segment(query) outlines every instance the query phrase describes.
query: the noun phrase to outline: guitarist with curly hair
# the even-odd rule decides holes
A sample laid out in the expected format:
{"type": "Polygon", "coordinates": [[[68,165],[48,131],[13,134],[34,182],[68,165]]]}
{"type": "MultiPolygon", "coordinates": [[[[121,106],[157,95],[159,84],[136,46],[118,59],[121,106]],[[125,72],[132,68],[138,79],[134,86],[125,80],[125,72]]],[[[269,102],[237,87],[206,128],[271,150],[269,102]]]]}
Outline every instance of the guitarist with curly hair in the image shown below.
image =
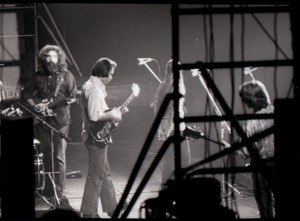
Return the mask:
{"type": "Polygon", "coordinates": [[[47,173],[45,177],[45,184],[42,195],[48,198],[53,198],[57,196],[61,202],[68,202],[67,198],[62,194],[65,188],[66,176],[66,151],[69,131],[71,122],[70,109],[70,104],[75,103],[76,100],[77,88],[74,76],[67,68],[66,57],[65,52],[59,47],[55,45],[46,45],[38,52],[38,69],[30,78],[28,83],[22,92],[23,98],[35,115],[41,115],[40,119],[45,121],[35,121],[35,137],[41,142],[41,149],[43,156],[44,172],[47,173]],[[47,176],[51,173],[54,177],[54,182],[47,176]],[[55,184],[55,191],[54,191],[53,183],[55,184]]]}

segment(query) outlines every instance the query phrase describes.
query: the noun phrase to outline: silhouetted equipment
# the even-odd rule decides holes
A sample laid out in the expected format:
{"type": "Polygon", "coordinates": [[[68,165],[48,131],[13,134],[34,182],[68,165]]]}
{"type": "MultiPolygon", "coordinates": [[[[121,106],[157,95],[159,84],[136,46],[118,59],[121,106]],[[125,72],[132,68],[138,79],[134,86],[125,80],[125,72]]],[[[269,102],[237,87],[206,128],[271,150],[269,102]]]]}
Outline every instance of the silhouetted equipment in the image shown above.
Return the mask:
{"type": "Polygon", "coordinates": [[[2,219],[33,219],[35,216],[34,190],[35,184],[34,174],[33,145],[33,118],[26,118],[24,119],[1,119],[1,193],[2,215],[2,219]]]}
{"type": "Polygon", "coordinates": [[[77,220],[81,220],[81,219],[78,213],[72,210],[59,209],[55,209],[50,211],[49,211],[42,215],[40,219],[43,220],[73,220],[71,221],[77,220]]]}
{"type": "Polygon", "coordinates": [[[194,220],[198,218],[202,220],[234,220],[237,218],[237,214],[233,211],[221,205],[221,186],[219,181],[214,178],[193,178],[191,179],[185,179],[181,181],[168,180],[164,189],[161,190],[158,197],[146,200],[141,207],[141,212],[145,214],[143,218],[150,219],[167,219],[174,218],[184,220],[194,220]]]}
{"type": "Polygon", "coordinates": [[[275,196],[276,220],[293,220],[299,216],[299,202],[300,194],[299,190],[300,182],[300,175],[299,171],[300,165],[299,133],[297,129],[299,125],[299,105],[297,105],[297,100],[284,99],[282,100],[279,99],[274,101],[275,107],[275,177],[276,181],[275,192],[275,196]]]}

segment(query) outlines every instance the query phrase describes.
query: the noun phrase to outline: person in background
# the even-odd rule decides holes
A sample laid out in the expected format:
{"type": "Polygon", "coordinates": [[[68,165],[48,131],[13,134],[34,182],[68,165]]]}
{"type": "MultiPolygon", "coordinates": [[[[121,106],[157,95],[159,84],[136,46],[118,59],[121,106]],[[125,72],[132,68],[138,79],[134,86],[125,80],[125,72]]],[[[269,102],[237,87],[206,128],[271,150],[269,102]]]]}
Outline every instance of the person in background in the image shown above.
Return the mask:
{"type": "Polygon", "coordinates": [[[55,45],[46,45],[38,52],[38,69],[30,78],[28,83],[21,93],[23,97],[29,106],[37,116],[45,122],[35,120],[34,131],[35,138],[39,140],[42,154],[43,154],[43,161],[45,176],[45,185],[42,191],[42,195],[48,198],[58,197],[63,206],[68,209],[70,208],[67,197],[63,195],[66,182],[66,151],[69,131],[71,122],[70,109],[70,104],[76,101],[77,88],[75,79],[72,73],[67,69],[66,56],[64,51],[59,47],[55,45]],[[54,185],[49,177],[54,176],[54,185]],[[53,149],[53,158],[52,155],[52,147],[53,149]]]}
{"type": "MultiPolygon", "coordinates": [[[[166,95],[173,92],[173,70],[172,72],[173,64],[173,60],[171,59],[166,63],[165,70],[165,74],[164,78],[161,83],[158,87],[155,94],[155,99],[153,103],[154,110],[154,114],[156,115],[166,95]]],[[[162,145],[165,140],[174,133],[174,114],[173,99],[168,105],[167,109],[160,123],[158,130],[158,143],[162,145]]],[[[164,185],[171,177],[173,173],[175,168],[174,149],[171,144],[163,157],[161,167],[162,173],[161,180],[161,184],[164,185]]],[[[190,165],[191,161],[190,148],[188,139],[186,139],[181,142],[181,167],[186,167],[190,165]]],[[[180,71],[179,86],[179,92],[182,96],[179,101],[179,112],[180,118],[183,118],[187,111],[186,109],[184,97],[186,93],[186,90],[183,77],[180,71]]],[[[180,131],[184,131],[186,127],[184,123],[180,123],[180,131]]]]}
{"type": "MultiPolygon", "coordinates": [[[[272,170],[270,171],[264,171],[264,173],[256,172],[252,172],[252,179],[254,195],[257,203],[261,218],[274,218],[274,212],[273,208],[274,204],[274,198],[273,194],[274,188],[274,171],[272,170]]],[[[258,114],[269,114],[274,113],[274,107],[271,102],[268,91],[263,83],[256,80],[244,82],[239,88],[239,95],[242,101],[248,108],[253,109],[253,113],[258,114]]],[[[274,166],[274,135],[272,134],[253,143],[252,147],[257,151],[262,161],[263,165],[270,166],[274,166]]],[[[252,119],[244,121],[244,130],[247,136],[250,137],[257,133],[261,132],[270,127],[274,125],[274,119],[252,119]]],[[[249,153],[245,147],[239,153],[245,158],[250,160],[250,165],[255,166],[256,162],[249,153]]]]}
{"type": "Polygon", "coordinates": [[[102,210],[105,213],[111,218],[118,203],[114,185],[111,178],[110,171],[110,167],[107,154],[108,144],[112,141],[109,129],[111,127],[105,127],[108,129],[108,133],[100,133],[102,137],[97,137],[97,130],[103,129],[104,125],[116,123],[120,122],[122,119],[122,114],[129,111],[127,107],[124,109],[116,108],[110,109],[105,100],[107,96],[106,85],[109,84],[112,79],[118,63],[108,58],[104,57],[96,61],[92,68],[90,77],[83,85],[81,90],[80,103],[83,121],[81,134],[83,142],[88,151],[89,157],[88,171],[84,189],[80,211],[83,218],[100,218],[98,211],[99,200],[101,200],[102,210]]]}

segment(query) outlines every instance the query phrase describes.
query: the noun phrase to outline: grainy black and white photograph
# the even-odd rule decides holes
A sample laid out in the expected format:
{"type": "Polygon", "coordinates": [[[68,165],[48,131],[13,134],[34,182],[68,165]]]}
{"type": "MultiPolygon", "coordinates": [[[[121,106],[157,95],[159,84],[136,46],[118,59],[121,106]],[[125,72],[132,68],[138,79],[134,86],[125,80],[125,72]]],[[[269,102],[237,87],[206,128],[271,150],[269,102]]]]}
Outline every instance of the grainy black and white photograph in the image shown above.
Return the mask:
{"type": "Polygon", "coordinates": [[[299,122],[299,88],[298,23],[296,6],[289,1],[267,1],[263,4],[258,1],[166,1],[118,2],[100,2],[73,3],[0,3],[0,14],[0,216],[0,220],[23,220],[146,219],[217,220],[292,220],[298,215],[300,153],[296,139],[299,122]]]}

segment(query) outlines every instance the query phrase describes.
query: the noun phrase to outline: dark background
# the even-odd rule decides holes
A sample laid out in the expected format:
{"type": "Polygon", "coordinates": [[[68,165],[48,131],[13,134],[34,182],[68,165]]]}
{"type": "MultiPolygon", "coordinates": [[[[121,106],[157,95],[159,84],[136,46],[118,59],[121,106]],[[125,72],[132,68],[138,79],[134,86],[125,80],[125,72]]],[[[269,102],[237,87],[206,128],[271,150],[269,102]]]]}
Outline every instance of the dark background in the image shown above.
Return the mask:
{"type": "MultiPolygon", "coordinates": [[[[113,94],[107,99],[110,105],[117,106],[124,102],[131,92],[130,87],[132,83],[137,83],[141,89],[140,94],[130,105],[131,112],[124,119],[130,118],[130,124],[124,123],[122,127],[128,137],[131,130],[134,134],[145,133],[153,121],[153,115],[150,106],[155,90],[159,84],[157,80],[144,65],[138,65],[137,58],[152,58],[156,60],[147,63],[154,73],[162,80],[165,64],[172,56],[172,44],[171,5],[167,4],[47,4],[48,13],[42,5],[38,11],[43,18],[53,30],[58,29],[65,42],[61,41],[58,34],[54,34],[65,50],[69,50],[76,64],[70,64],[69,68],[74,74],[79,88],[89,77],[89,71],[96,60],[101,57],[108,57],[116,61],[118,65],[114,79],[108,88],[113,94]]],[[[209,60],[222,62],[247,60],[270,60],[276,57],[280,59],[292,59],[290,24],[288,13],[253,14],[247,14],[242,17],[238,14],[234,16],[231,23],[229,14],[214,15],[210,18],[206,15],[180,16],[180,62],[208,61],[209,60]],[[284,54],[279,53],[272,39],[276,39],[284,54]]],[[[292,97],[293,95],[290,89],[292,81],[292,67],[284,67],[275,68],[263,67],[253,73],[256,79],[263,81],[270,93],[271,99],[292,97]]],[[[235,113],[242,113],[244,110],[238,97],[237,89],[241,82],[251,79],[249,75],[245,76],[242,69],[234,69],[232,73],[226,68],[213,71],[215,82],[224,97],[235,113]]],[[[187,89],[187,97],[188,115],[200,115],[215,114],[210,102],[207,102],[207,93],[197,77],[192,77],[190,71],[184,71],[184,76],[187,89]]],[[[53,44],[57,43],[39,18],[38,22],[39,48],[46,44],[53,44]]],[[[72,112],[74,119],[74,126],[71,132],[71,137],[77,137],[79,129],[77,125],[80,118],[75,105],[72,112]]],[[[184,7],[195,7],[195,5],[188,5],[184,7]]]]}
{"type": "MultiPolygon", "coordinates": [[[[0,69],[1,79],[5,86],[4,90],[9,87],[16,88],[25,84],[30,76],[35,70],[35,60],[37,51],[47,44],[59,44],[67,53],[69,60],[69,68],[75,76],[79,91],[84,82],[89,78],[89,71],[96,60],[101,57],[108,57],[116,61],[118,65],[113,81],[107,88],[109,92],[108,100],[109,106],[117,106],[123,103],[130,94],[132,83],[137,83],[141,90],[139,95],[129,106],[130,112],[124,115],[123,120],[114,135],[114,145],[118,147],[125,147],[140,151],[144,143],[154,119],[153,110],[150,106],[155,91],[159,84],[145,65],[138,65],[138,58],[152,58],[156,60],[147,63],[161,80],[164,74],[164,65],[172,56],[172,45],[171,4],[106,4],[102,3],[86,4],[78,4],[49,3],[37,5],[37,18],[31,10],[18,11],[17,16],[8,17],[2,16],[0,31],[2,35],[37,33],[37,42],[32,38],[2,39],[1,60],[5,65],[0,69]],[[15,70],[13,65],[21,67],[15,70]]],[[[180,16],[180,40],[179,51],[181,62],[220,62],[282,59],[283,60],[293,59],[291,26],[289,13],[257,13],[253,14],[237,14],[232,17],[228,14],[180,16]]],[[[258,71],[253,72],[255,79],[262,81],[270,92],[271,100],[283,98],[293,98],[293,67],[277,67],[261,67],[258,71]]],[[[212,70],[214,81],[224,98],[235,114],[247,113],[242,105],[238,96],[238,88],[241,83],[252,78],[248,75],[244,75],[241,67],[232,70],[224,69],[212,70]]],[[[207,96],[204,86],[197,77],[192,77],[190,71],[184,71],[184,78],[187,89],[186,101],[188,110],[188,116],[215,115],[215,111],[207,96]]],[[[196,162],[218,151],[220,147],[203,139],[191,142],[192,160],[196,162]]],[[[74,104],[71,109],[72,119],[70,134],[72,141],[69,152],[76,143],[81,143],[80,136],[82,119],[79,104],[74,104]]],[[[205,135],[213,139],[219,139],[220,125],[216,123],[192,123],[201,129],[205,135]]],[[[197,7],[193,3],[182,7],[197,7]]],[[[249,175],[242,179],[247,179],[249,184],[249,175]]],[[[209,7],[204,4],[199,7],[209,7]]],[[[217,101],[217,106],[223,111],[217,101]]]]}
{"type": "MultiPolygon", "coordinates": [[[[113,81],[107,88],[109,95],[106,100],[111,107],[121,105],[131,93],[132,82],[138,84],[140,88],[140,95],[129,105],[130,111],[124,115],[123,120],[114,136],[115,141],[136,138],[138,146],[142,147],[154,120],[153,110],[150,106],[159,81],[152,75],[152,71],[162,80],[165,63],[172,57],[172,20],[170,4],[121,4],[115,3],[65,4],[61,3],[33,4],[28,3],[19,5],[36,6],[36,17],[33,9],[16,10],[16,17],[13,10],[3,14],[1,34],[7,35],[15,32],[20,35],[36,33],[36,37],[5,38],[2,41],[2,61],[5,65],[1,69],[1,77],[5,89],[9,87],[17,88],[27,83],[28,79],[35,70],[36,54],[45,44],[58,44],[67,52],[69,68],[74,75],[79,89],[90,76],[90,70],[95,61],[101,57],[108,57],[116,61],[118,65],[113,81]],[[150,70],[144,65],[139,65],[137,58],[153,58],[148,63],[150,70]]],[[[277,59],[284,60],[293,59],[290,15],[286,12],[274,13],[266,13],[228,14],[182,15],[179,20],[179,59],[181,63],[204,62],[218,62],[272,60],[277,59]]],[[[241,83],[252,78],[248,75],[244,75],[242,67],[231,69],[219,69],[211,70],[215,84],[234,114],[249,113],[242,105],[238,95],[238,88],[241,83]]],[[[293,66],[275,66],[273,67],[261,67],[253,73],[255,79],[262,81],[266,86],[272,100],[283,98],[293,98],[293,66]]],[[[205,88],[205,84],[201,83],[198,77],[192,77],[191,71],[183,71],[185,84],[187,89],[186,102],[188,112],[187,116],[199,116],[216,115],[215,109],[208,97],[205,88]]],[[[72,117],[72,123],[69,135],[73,142],[81,142],[80,136],[82,119],[79,104],[74,104],[71,111],[72,117]]],[[[195,159],[202,159],[206,156],[219,150],[219,147],[202,139],[192,143],[195,159]]],[[[221,128],[220,123],[192,123],[212,139],[219,140],[221,128]]],[[[209,5],[186,4],[179,7],[202,7],[209,11],[209,5]]],[[[224,112],[217,100],[217,107],[223,115],[224,112]]],[[[216,4],[211,7],[229,7],[229,5],[220,5],[216,4]]],[[[230,136],[226,133],[225,140],[230,136]]],[[[234,136],[236,131],[231,131],[234,136]]]]}

